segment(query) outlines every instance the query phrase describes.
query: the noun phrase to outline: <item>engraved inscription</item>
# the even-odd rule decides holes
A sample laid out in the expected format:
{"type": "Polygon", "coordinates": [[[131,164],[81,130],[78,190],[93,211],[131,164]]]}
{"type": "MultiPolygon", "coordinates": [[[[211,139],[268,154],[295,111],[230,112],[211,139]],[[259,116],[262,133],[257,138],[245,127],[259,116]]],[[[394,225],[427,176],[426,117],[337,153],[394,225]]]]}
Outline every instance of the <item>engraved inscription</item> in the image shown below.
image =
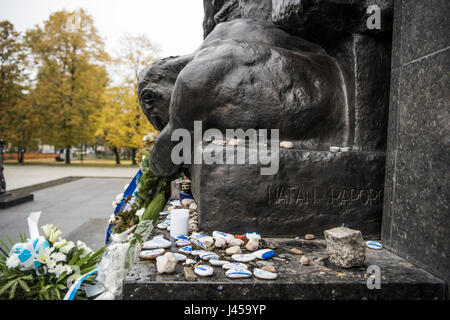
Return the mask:
{"type": "Polygon", "coordinates": [[[361,204],[365,206],[369,206],[381,204],[383,200],[383,189],[378,190],[374,189],[343,188],[331,187],[329,197],[331,205],[335,206],[336,205],[340,206],[347,205],[357,204],[361,204]]]}
{"type": "Polygon", "coordinates": [[[283,205],[295,205],[299,206],[306,205],[312,205],[317,203],[317,188],[309,188],[301,186],[268,186],[268,204],[283,205]]]}

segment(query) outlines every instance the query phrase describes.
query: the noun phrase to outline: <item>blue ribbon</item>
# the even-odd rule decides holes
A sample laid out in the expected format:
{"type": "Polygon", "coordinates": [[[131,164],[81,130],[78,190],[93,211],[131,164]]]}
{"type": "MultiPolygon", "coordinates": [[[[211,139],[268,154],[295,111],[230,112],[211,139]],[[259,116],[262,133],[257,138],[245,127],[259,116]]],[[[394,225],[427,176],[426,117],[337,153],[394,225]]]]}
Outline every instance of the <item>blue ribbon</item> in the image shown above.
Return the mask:
{"type": "Polygon", "coordinates": [[[85,279],[89,276],[98,272],[98,268],[94,270],[85,274],[76,280],[75,282],[68,291],[65,296],[63,300],[73,300],[75,297],[81,285],[85,279]]]}
{"type": "MultiPolygon", "coordinates": [[[[124,206],[125,206],[126,200],[129,196],[133,196],[137,197],[137,193],[136,189],[140,178],[143,173],[142,172],[140,168],[137,173],[128,186],[123,195],[123,197],[121,201],[116,207],[114,211],[114,215],[117,215],[124,206]]],[[[109,244],[111,236],[113,232],[112,227],[114,226],[110,223],[108,226],[106,233],[106,239],[105,244],[109,244]]]]}

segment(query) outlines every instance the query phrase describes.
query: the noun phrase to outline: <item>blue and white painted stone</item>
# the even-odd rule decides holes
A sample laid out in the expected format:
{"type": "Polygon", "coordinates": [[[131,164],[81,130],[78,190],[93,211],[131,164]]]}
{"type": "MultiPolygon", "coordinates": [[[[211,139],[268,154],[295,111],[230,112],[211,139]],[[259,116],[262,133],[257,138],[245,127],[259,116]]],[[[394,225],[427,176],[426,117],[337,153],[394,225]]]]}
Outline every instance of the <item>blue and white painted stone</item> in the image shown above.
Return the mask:
{"type": "Polygon", "coordinates": [[[164,248],[162,249],[170,248],[172,244],[171,242],[163,238],[157,237],[154,238],[154,239],[144,242],[142,246],[143,249],[155,249],[164,248]]]}
{"type": "Polygon", "coordinates": [[[231,278],[248,278],[252,276],[252,272],[250,270],[243,268],[233,268],[226,271],[226,277],[231,278]]]}
{"type": "Polygon", "coordinates": [[[231,256],[232,259],[239,262],[248,262],[252,261],[256,259],[256,256],[252,254],[235,254],[231,256]]]}
{"type": "Polygon", "coordinates": [[[190,259],[186,259],[186,262],[185,260],[184,265],[191,265],[196,263],[196,260],[190,259]]]}
{"type": "Polygon", "coordinates": [[[178,253],[173,253],[175,257],[176,257],[178,261],[186,261],[187,258],[186,255],[178,253]]]}
{"type": "Polygon", "coordinates": [[[257,268],[254,268],[253,273],[254,276],[260,279],[271,280],[276,279],[278,274],[271,272],[261,269],[257,268]]]}
{"type": "Polygon", "coordinates": [[[165,211],[160,212],[160,216],[165,216],[169,215],[169,211],[165,210],[165,211]]]}
{"type": "Polygon", "coordinates": [[[383,249],[383,246],[377,241],[367,241],[366,244],[368,248],[372,249],[379,250],[383,249]]]}
{"type": "Polygon", "coordinates": [[[192,247],[190,246],[184,246],[186,247],[179,248],[178,251],[179,253],[189,255],[192,253],[192,247]]]}
{"type": "Polygon", "coordinates": [[[214,273],[214,269],[210,266],[206,265],[200,265],[196,267],[195,266],[194,271],[197,275],[205,277],[210,276],[214,273]]]}
{"type": "Polygon", "coordinates": [[[181,205],[181,201],[179,200],[171,200],[170,203],[171,206],[179,206],[181,205]]]}
{"type": "Polygon", "coordinates": [[[188,240],[179,240],[175,242],[175,244],[177,247],[181,247],[188,246],[190,245],[190,241],[188,240]]]}
{"type": "Polygon", "coordinates": [[[224,238],[227,242],[235,238],[233,235],[226,233],[218,231],[213,231],[212,235],[214,239],[224,238]]]}
{"type": "Polygon", "coordinates": [[[216,259],[212,259],[208,260],[210,264],[211,264],[215,266],[222,266],[226,264],[229,264],[229,261],[216,259]]]}
{"type": "Polygon", "coordinates": [[[264,249],[253,252],[252,254],[259,259],[264,259],[264,260],[272,258],[275,254],[275,253],[273,250],[269,249],[264,249]]]}
{"type": "Polygon", "coordinates": [[[206,244],[201,241],[197,239],[191,239],[190,242],[191,243],[193,247],[198,248],[200,248],[206,250],[207,246],[206,244]]]}
{"type": "Polygon", "coordinates": [[[206,260],[207,261],[211,259],[215,259],[218,260],[219,258],[219,257],[216,253],[212,252],[203,252],[205,253],[200,253],[199,256],[202,260],[206,260]]]}
{"type": "Polygon", "coordinates": [[[260,233],[254,232],[251,232],[243,234],[248,238],[246,239],[250,239],[254,238],[260,240],[261,238],[261,237],[260,233]]]}
{"type": "Polygon", "coordinates": [[[248,266],[242,263],[238,263],[238,262],[236,263],[227,263],[222,265],[223,270],[224,269],[241,268],[247,269],[248,267],[248,266]]]}
{"type": "Polygon", "coordinates": [[[205,250],[192,250],[191,253],[191,255],[196,256],[197,256],[202,253],[204,252],[208,252],[205,250]]]}
{"type": "Polygon", "coordinates": [[[163,249],[156,249],[152,250],[144,250],[140,252],[139,257],[146,260],[150,259],[154,259],[159,256],[163,254],[164,254],[165,250],[163,249]]]}
{"type": "Polygon", "coordinates": [[[180,235],[173,237],[177,240],[184,240],[189,241],[189,237],[184,235],[180,235]]]}

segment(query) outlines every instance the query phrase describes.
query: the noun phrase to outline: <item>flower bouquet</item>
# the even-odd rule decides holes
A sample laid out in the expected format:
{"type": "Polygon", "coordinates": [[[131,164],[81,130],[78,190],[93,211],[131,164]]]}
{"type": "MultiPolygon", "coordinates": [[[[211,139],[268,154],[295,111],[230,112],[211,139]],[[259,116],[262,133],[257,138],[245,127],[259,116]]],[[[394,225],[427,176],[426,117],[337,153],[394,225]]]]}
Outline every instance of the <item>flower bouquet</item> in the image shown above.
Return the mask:
{"type": "MultiPolygon", "coordinates": [[[[62,300],[76,280],[85,274],[84,285],[94,283],[93,275],[85,276],[91,273],[95,273],[98,261],[102,258],[105,247],[94,252],[82,241],[72,242],[61,238],[61,231],[53,225],[42,225],[43,236],[39,234],[39,230],[37,225],[41,212],[31,212],[28,218],[28,224],[30,236],[27,240],[24,235],[20,235],[21,243],[14,244],[9,238],[9,244],[1,240],[0,253],[0,298],[36,300],[62,300]]],[[[83,291],[73,290],[70,299],[87,299],[83,291]]]]}

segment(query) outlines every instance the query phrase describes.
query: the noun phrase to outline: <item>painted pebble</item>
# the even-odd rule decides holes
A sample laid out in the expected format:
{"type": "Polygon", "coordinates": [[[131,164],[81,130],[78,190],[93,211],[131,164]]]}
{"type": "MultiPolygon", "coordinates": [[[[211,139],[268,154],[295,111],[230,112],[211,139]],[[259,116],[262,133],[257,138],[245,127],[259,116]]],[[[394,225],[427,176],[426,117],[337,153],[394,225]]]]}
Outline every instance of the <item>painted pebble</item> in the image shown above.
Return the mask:
{"type": "Polygon", "coordinates": [[[203,260],[207,260],[205,261],[212,259],[217,259],[218,261],[219,257],[216,253],[210,252],[207,252],[199,254],[199,257],[203,260]]]}
{"type": "Polygon", "coordinates": [[[235,238],[234,237],[234,236],[230,234],[221,232],[219,231],[213,231],[212,235],[214,239],[223,238],[227,240],[228,241],[235,238]]]}
{"type": "Polygon", "coordinates": [[[247,278],[252,276],[252,272],[250,270],[243,268],[233,268],[226,271],[226,276],[229,278],[247,278]]]}
{"type": "Polygon", "coordinates": [[[340,151],[340,147],[336,146],[331,146],[329,150],[331,151],[329,152],[335,153],[340,151]]]}
{"type": "Polygon", "coordinates": [[[175,242],[175,244],[177,247],[181,247],[188,246],[190,245],[190,241],[186,240],[179,240],[175,242]]]}
{"type": "Polygon", "coordinates": [[[243,234],[247,237],[247,239],[251,240],[249,239],[255,238],[259,240],[261,239],[261,237],[260,233],[254,232],[251,232],[243,234]]]}
{"type": "Polygon", "coordinates": [[[175,236],[174,239],[181,240],[183,240],[188,241],[189,239],[187,236],[183,235],[177,235],[179,236],[175,236]]]}
{"type": "Polygon", "coordinates": [[[173,253],[177,260],[180,261],[186,261],[187,258],[186,255],[178,253],[173,253]]]}
{"type": "Polygon", "coordinates": [[[229,261],[216,259],[211,259],[207,261],[213,265],[218,266],[222,266],[229,263],[229,261]]]}
{"type": "Polygon", "coordinates": [[[192,253],[192,247],[190,246],[184,246],[186,247],[179,248],[178,251],[179,253],[188,255],[192,253]]]}
{"type": "Polygon", "coordinates": [[[214,269],[210,266],[206,265],[200,265],[196,267],[195,266],[194,271],[195,273],[200,276],[210,276],[214,273],[214,269]]]}
{"type": "Polygon", "coordinates": [[[269,249],[263,249],[252,253],[256,258],[261,259],[268,259],[272,258],[275,254],[275,253],[273,250],[269,249]]]}
{"type": "Polygon", "coordinates": [[[150,259],[154,259],[159,256],[163,254],[164,254],[165,250],[163,249],[156,249],[152,250],[145,250],[140,252],[139,257],[146,260],[150,259]]]}
{"type": "Polygon", "coordinates": [[[191,253],[191,255],[196,256],[197,256],[202,253],[207,251],[203,250],[192,250],[191,253]]]}
{"type": "Polygon", "coordinates": [[[366,244],[368,248],[378,250],[380,250],[384,247],[377,241],[367,241],[366,244]]]}
{"type": "Polygon", "coordinates": [[[149,241],[144,242],[142,248],[145,249],[150,249],[167,248],[171,247],[172,243],[169,241],[163,238],[157,237],[159,238],[155,238],[149,241]]]}
{"type": "Polygon", "coordinates": [[[253,254],[235,254],[231,256],[232,259],[239,262],[248,262],[252,261],[256,259],[256,256],[253,254]]]}
{"type": "Polygon", "coordinates": [[[284,149],[292,149],[294,146],[292,142],[288,141],[283,141],[280,143],[280,147],[284,149]]]}
{"type": "Polygon", "coordinates": [[[258,268],[254,268],[253,273],[254,276],[260,279],[271,280],[275,279],[277,278],[277,274],[273,272],[266,271],[258,268]]]}
{"type": "Polygon", "coordinates": [[[160,211],[160,216],[167,216],[169,213],[170,212],[166,210],[161,212],[160,211]]]}
{"type": "Polygon", "coordinates": [[[242,263],[227,263],[221,266],[223,267],[221,268],[225,269],[240,268],[247,269],[248,267],[248,266],[242,263]]]}

